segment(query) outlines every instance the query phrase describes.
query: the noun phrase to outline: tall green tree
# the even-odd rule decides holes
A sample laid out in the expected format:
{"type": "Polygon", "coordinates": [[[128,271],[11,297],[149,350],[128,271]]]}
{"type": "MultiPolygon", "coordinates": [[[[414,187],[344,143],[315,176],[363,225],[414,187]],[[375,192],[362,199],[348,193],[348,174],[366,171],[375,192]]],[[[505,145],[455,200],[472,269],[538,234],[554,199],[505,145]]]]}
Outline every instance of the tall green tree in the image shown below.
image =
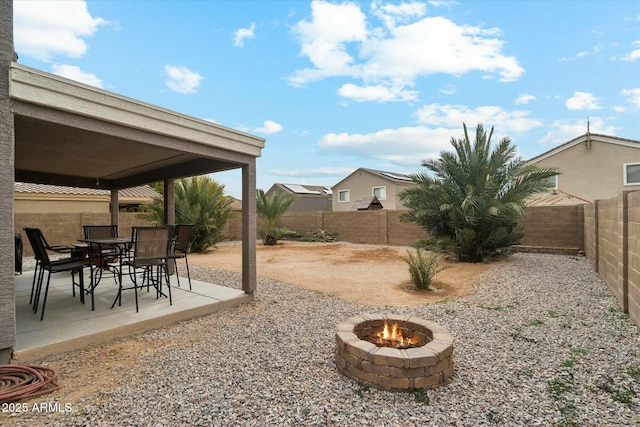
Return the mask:
{"type": "Polygon", "coordinates": [[[493,133],[493,126],[488,134],[482,124],[478,124],[474,141],[470,137],[464,123],[464,138],[451,138],[454,152],[442,151],[438,159],[423,160],[422,165],[432,173],[421,173],[411,176],[416,186],[403,190],[399,196],[409,210],[402,220],[415,222],[429,233],[432,245],[453,253],[463,262],[479,262],[498,255],[511,245],[517,243],[523,234],[518,222],[524,211],[526,199],[534,193],[545,191],[552,187],[550,178],[558,174],[558,170],[551,168],[540,169],[516,156],[516,148],[508,137],[503,138],[492,148],[491,140],[493,133]]]}
{"type": "Polygon", "coordinates": [[[291,206],[296,201],[295,197],[287,193],[280,191],[274,192],[271,196],[267,196],[263,189],[258,189],[256,194],[257,198],[256,203],[256,211],[257,215],[261,221],[261,225],[258,229],[258,234],[265,245],[275,245],[279,239],[286,235],[289,230],[277,227],[277,221],[291,206]]]}
{"type": "MultiPolygon", "coordinates": [[[[205,175],[175,180],[175,219],[176,223],[195,225],[192,233],[190,250],[194,252],[202,252],[224,239],[223,231],[226,224],[234,215],[231,206],[233,202],[232,198],[224,195],[224,186],[205,175]]],[[[148,220],[159,225],[164,223],[164,202],[162,196],[153,200],[146,208],[148,220]]],[[[163,183],[153,185],[157,191],[163,194],[163,183]]]]}

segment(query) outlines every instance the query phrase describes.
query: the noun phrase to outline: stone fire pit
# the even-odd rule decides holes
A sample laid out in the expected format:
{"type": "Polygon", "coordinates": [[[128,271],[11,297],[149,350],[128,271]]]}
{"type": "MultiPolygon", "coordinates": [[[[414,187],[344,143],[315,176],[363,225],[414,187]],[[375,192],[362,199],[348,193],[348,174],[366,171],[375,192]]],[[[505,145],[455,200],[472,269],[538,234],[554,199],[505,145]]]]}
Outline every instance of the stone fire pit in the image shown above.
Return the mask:
{"type": "Polygon", "coordinates": [[[384,390],[409,390],[438,387],[448,381],[453,371],[453,339],[448,330],[436,323],[413,317],[377,314],[363,314],[349,319],[338,325],[336,336],[336,365],[341,373],[361,384],[384,390]],[[372,342],[382,333],[386,321],[387,325],[396,324],[399,332],[417,342],[406,348],[397,348],[377,345],[372,342]]]}

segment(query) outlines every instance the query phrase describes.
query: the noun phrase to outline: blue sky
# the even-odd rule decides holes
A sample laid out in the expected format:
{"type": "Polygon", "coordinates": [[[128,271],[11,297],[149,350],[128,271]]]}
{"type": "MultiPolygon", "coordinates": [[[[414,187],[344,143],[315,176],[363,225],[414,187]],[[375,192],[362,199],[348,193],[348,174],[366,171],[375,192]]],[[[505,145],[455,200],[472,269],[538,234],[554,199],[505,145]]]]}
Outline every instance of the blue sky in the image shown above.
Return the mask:
{"type": "MultiPolygon", "coordinates": [[[[462,124],[495,126],[495,137],[510,136],[522,157],[530,158],[585,133],[589,117],[591,132],[640,140],[640,1],[349,1],[53,1],[14,1],[15,46],[20,63],[176,111],[264,137],[267,145],[257,163],[257,187],[266,190],[275,182],[333,186],[359,166],[408,174],[421,171],[421,159],[437,157],[440,151],[450,149],[450,138],[462,136],[462,124]]],[[[211,175],[233,196],[240,197],[241,183],[239,170],[211,175]]]]}

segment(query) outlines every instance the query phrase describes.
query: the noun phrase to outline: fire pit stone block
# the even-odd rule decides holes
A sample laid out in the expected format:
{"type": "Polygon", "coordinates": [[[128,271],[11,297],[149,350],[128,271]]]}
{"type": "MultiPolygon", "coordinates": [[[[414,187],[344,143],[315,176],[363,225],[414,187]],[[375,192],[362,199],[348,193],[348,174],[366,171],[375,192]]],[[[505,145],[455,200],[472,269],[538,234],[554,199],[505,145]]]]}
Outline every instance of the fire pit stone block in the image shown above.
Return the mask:
{"type": "Polygon", "coordinates": [[[436,323],[413,317],[378,314],[364,314],[350,318],[337,326],[335,365],[341,373],[361,384],[384,390],[408,390],[438,387],[448,382],[453,372],[453,339],[447,329],[436,323]],[[423,346],[402,349],[378,346],[367,340],[367,337],[374,335],[383,328],[384,322],[396,322],[404,335],[418,338],[423,346]]]}

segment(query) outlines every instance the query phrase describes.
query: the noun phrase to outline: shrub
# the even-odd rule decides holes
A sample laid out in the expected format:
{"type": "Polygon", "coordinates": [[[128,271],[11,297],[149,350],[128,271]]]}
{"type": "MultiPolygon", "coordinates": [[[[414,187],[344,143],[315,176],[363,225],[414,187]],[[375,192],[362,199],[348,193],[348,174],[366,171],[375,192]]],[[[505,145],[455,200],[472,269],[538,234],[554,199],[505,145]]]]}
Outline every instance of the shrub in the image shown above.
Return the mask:
{"type": "Polygon", "coordinates": [[[424,255],[420,248],[416,248],[415,253],[407,249],[408,258],[402,258],[408,263],[411,279],[416,288],[423,290],[429,290],[432,280],[437,273],[445,269],[447,267],[439,265],[437,254],[424,255]]]}
{"type": "Polygon", "coordinates": [[[508,137],[503,138],[496,144],[492,144],[493,127],[488,133],[482,125],[478,124],[474,141],[470,136],[464,124],[464,138],[452,138],[453,152],[442,151],[439,159],[426,159],[422,164],[428,171],[411,176],[415,185],[402,191],[398,196],[409,211],[402,216],[404,221],[414,222],[427,231],[438,247],[456,255],[460,262],[478,262],[504,254],[506,249],[519,241],[523,234],[518,222],[524,212],[527,198],[535,193],[548,190],[551,186],[550,179],[558,174],[558,170],[551,168],[539,169],[516,156],[517,150],[508,137]]]}
{"type": "Polygon", "coordinates": [[[329,242],[336,241],[337,239],[336,235],[327,231],[322,229],[319,229],[312,232],[307,233],[305,236],[301,236],[297,237],[297,240],[308,242],[329,242]]]}
{"type": "MultiPolygon", "coordinates": [[[[204,252],[208,247],[213,246],[227,237],[222,234],[227,223],[235,214],[232,209],[233,198],[224,195],[224,186],[207,176],[197,176],[188,178],[176,180],[174,184],[175,198],[175,224],[195,224],[190,241],[190,252],[204,252]]],[[[165,220],[163,195],[145,206],[144,217],[156,225],[163,225],[165,220]]],[[[164,193],[164,183],[156,183],[153,187],[160,194],[164,193]]]]}

